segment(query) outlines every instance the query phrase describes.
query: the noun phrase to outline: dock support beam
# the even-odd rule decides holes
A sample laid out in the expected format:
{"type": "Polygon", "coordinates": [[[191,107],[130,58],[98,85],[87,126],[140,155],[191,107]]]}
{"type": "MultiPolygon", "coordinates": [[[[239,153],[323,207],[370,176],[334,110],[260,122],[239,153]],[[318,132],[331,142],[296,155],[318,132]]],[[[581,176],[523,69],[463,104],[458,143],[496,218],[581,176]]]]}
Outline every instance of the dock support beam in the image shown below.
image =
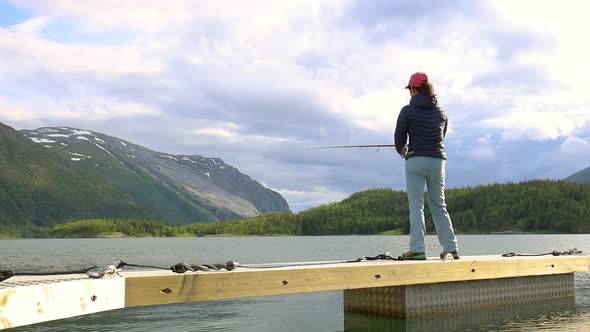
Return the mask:
{"type": "Polygon", "coordinates": [[[569,297],[574,297],[574,273],[563,274],[507,278],[411,285],[354,289],[344,290],[344,312],[352,312],[376,314],[404,318],[454,312],[491,306],[569,297]]]}

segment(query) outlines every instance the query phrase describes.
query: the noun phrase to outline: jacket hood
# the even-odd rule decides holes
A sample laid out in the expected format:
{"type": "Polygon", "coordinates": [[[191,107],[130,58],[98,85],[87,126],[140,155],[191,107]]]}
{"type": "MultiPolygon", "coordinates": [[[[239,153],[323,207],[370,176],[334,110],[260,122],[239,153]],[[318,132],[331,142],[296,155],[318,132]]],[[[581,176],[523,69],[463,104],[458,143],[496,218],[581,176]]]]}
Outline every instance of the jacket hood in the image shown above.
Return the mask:
{"type": "Polygon", "coordinates": [[[410,105],[418,107],[424,109],[430,109],[434,108],[437,104],[437,100],[436,97],[431,97],[425,94],[417,94],[419,95],[412,96],[410,101],[410,105]]]}

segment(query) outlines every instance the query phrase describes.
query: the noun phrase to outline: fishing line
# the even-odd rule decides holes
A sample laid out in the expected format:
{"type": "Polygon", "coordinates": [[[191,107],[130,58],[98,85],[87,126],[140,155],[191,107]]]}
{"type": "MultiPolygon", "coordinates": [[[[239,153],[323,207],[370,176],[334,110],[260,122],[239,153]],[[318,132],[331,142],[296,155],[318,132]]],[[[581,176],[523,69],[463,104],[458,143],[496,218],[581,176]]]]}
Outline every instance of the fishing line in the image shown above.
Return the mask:
{"type": "Polygon", "coordinates": [[[382,147],[387,148],[392,148],[396,146],[393,144],[378,144],[374,145],[350,145],[330,146],[318,147],[308,148],[304,150],[310,150],[329,149],[350,148],[377,148],[377,150],[382,147]]]}

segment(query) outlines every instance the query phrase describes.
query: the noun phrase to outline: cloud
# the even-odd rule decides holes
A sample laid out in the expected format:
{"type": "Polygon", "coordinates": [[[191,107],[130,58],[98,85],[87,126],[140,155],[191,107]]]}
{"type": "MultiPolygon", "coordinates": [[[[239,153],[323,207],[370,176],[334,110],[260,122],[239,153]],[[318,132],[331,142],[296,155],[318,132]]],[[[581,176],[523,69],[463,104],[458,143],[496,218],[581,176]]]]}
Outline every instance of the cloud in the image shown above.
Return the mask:
{"type": "Polygon", "coordinates": [[[99,46],[79,44],[75,45],[57,43],[47,40],[42,37],[18,31],[0,29],[0,72],[5,77],[20,80],[28,80],[36,83],[43,79],[42,74],[60,80],[67,79],[76,74],[92,74],[104,77],[108,75],[118,75],[136,73],[156,73],[161,70],[161,64],[143,52],[149,51],[136,45],[116,46],[99,46]],[[18,68],[13,65],[19,63],[18,68]]]}
{"type": "Polygon", "coordinates": [[[492,127],[498,127],[503,128],[502,139],[506,141],[518,141],[528,139],[538,141],[547,140],[551,140],[572,135],[579,125],[584,125],[590,118],[590,114],[571,114],[555,111],[527,111],[526,109],[522,111],[514,111],[503,116],[500,116],[484,122],[492,127]]]}
{"type": "Polygon", "coordinates": [[[162,29],[169,23],[187,18],[187,14],[180,5],[183,1],[178,1],[172,0],[165,3],[150,0],[142,1],[130,1],[120,2],[107,0],[83,2],[64,0],[18,0],[14,2],[19,6],[58,17],[64,17],[83,21],[87,21],[85,29],[146,29],[150,31],[162,29]],[[166,16],[161,14],[166,12],[166,16]]]}
{"type": "Polygon", "coordinates": [[[0,29],[0,112],[1,120],[27,128],[48,125],[81,127],[120,137],[159,151],[220,157],[257,180],[282,190],[295,210],[336,199],[359,190],[375,187],[404,188],[403,163],[392,150],[304,150],[312,146],[391,143],[398,111],[409,101],[408,91],[403,89],[410,74],[420,69],[428,73],[451,119],[446,144],[449,156],[447,176],[449,187],[533,178],[537,176],[562,176],[572,169],[552,157],[561,156],[577,166],[586,162],[566,151],[590,138],[590,119],[587,112],[590,70],[582,65],[590,55],[580,43],[588,26],[581,10],[571,11],[568,6],[476,1],[272,1],[127,1],[123,3],[110,1],[18,0],[13,5],[31,14],[17,23],[0,29]]]}
{"type": "Polygon", "coordinates": [[[333,192],[328,189],[330,188],[322,187],[314,187],[311,191],[307,191],[283,189],[277,189],[278,192],[290,202],[291,209],[295,211],[299,211],[312,206],[317,206],[336,202],[340,201],[348,196],[348,194],[343,192],[333,192]]]}
{"type": "Polygon", "coordinates": [[[548,74],[537,69],[539,68],[524,64],[516,64],[514,65],[507,65],[492,72],[488,72],[474,78],[472,85],[485,89],[494,91],[500,93],[504,93],[535,94],[550,89],[555,90],[564,88],[559,82],[548,76],[548,74]]]}
{"type": "Polygon", "coordinates": [[[469,158],[473,160],[493,160],[496,156],[496,152],[492,143],[490,140],[490,135],[478,138],[473,145],[473,147],[466,151],[465,155],[469,158]]]}
{"type": "Polygon", "coordinates": [[[234,132],[229,131],[223,128],[216,128],[210,127],[208,128],[204,128],[195,130],[193,134],[199,135],[216,137],[221,138],[230,138],[237,139],[239,135],[234,132]]]}
{"type": "Polygon", "coordinates": [[[559,152],[560,152],[557,158],[562,160],[566,162],[580,161],[579,155],[590,155],[590,142],[589,140],[576,137],[569,137],[563,141],[560,146],[559,152]]]}
{"type": "Polygon", "coordinates": [[[23,122],[29,121],[35,119],[35,114],[27,109],[17,106],[11,103],[4,100],[0,96],[0,119],[6,119],[6,120],[14,123],[23,122]]]}
{"type": "Polygon", "coordinates": [[[577,137],[567,137],[559,146],[559,150],[552,154],[548,158],[555,167],[545,174],[546,177],[551,178],[564,178],[590,166],[590,165],[587,159],[580,156],[586,156],[590,155],[590,140],[577,137]]]}
{"type": "Polygon", "coordinates": [[[39,35],[51,22],[53,18],[47,17],[40,16],[42,17],[35,17],[27,20],[21,23],[13,25],[9,28],[9,30],[18,34],[35,35],[39,35]]]}
{"type": "Polygon", "coordinates": [[[419,45],[423,42],[431,43],[440,40],[441,34],[439,28],[455,20],[470,16],[480,16],[484,11],[485,3],[473,1],[396,1],[378,0],[372,1],[354,0],[347,10],[347,14],[343,16],[342,23],[345,26],[356,23],[361,26],[363,32],[369,40],[379,43],[389,40],[412,40],[419,45]]]}

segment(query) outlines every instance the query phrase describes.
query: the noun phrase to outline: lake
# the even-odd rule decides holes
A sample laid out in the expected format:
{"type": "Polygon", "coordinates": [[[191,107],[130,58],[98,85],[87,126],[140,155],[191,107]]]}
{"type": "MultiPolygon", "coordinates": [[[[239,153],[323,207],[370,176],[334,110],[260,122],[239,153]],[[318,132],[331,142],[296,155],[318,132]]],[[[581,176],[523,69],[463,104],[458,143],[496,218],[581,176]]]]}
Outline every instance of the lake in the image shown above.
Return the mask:
{"type": "MultiPolygon", "coordinates": [[[[180,304],[133,308],[85,316],[14,329],[14,331],[183,331],[399,331],[590,331],[590,273],[577,273],[575,279],[576,298],[467,311],[463,313],[419,319],[400,320],[383,317],[344,313],[342,292],[338,291],[180,304]]],[[[307,237],[225,237],[88,239],[48,239],[0,240],[0,269],[11,269],[21,271],[42,271],[63,267],[74,269],[96,265],[103,266],[115,260],[122,260],[128,263],[167,266],[180,262],[200,264],[217,263],[233,260],[242,263],[257,263],[355,259],[361,256],[372,256],[388,251],[397,256],[407,249],[409,236],[311,236],[307,237]]],[[[459,235],[458,239],[461,255],[498,255],[508,252],[541,253],[577,247],[590,254],[590,235],[459,235]]],[[[426,249],[429,256],[438,256],[440,249],[435,236],[428,236],[426,249]]]]}

